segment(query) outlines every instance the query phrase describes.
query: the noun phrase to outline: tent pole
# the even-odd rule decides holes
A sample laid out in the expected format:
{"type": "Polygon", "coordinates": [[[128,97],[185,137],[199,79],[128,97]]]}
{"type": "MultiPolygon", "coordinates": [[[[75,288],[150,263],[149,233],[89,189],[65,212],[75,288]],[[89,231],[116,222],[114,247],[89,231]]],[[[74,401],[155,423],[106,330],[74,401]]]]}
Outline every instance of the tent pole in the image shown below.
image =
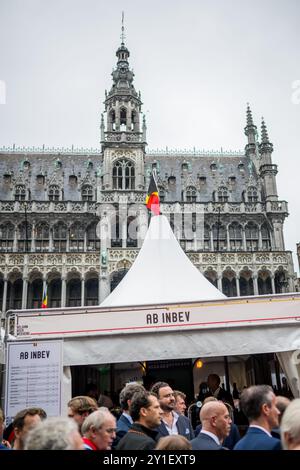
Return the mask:
{"type": "Polygon", "coordinates": [[[224,356],[224,361],[225,379],[225,388],[229,393],[230,391],[230,387],[229,374],[228,361],[228,357],[226,356],[224,356]]]}

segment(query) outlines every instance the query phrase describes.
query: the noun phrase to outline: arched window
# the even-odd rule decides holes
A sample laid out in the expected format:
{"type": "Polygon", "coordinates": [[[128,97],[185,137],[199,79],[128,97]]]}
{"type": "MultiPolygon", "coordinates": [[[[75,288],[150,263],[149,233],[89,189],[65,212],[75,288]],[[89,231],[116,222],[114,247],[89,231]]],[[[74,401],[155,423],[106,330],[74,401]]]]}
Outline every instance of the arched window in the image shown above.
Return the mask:
{"type": "Polygon", "coordinates": [[[99,283],[98,278],[90,278],[92,279],[88,279],[85,283],[85,305],[89,306],[90,305],[97,305],[99,304],[98,297],[98,289],[99,283]]]}
{"type": "Polygon", "coordinates": [[[254,295],[254,290],[253,279],[249,276],[245,276],[245,278],[242,274],[239,280],[240,292],[240,296],[247,296],[254,295]]]}
{"type": "Polygon", "coordinates": [[[109,114],[109,130],[112,131],[116,130],[116,118],[115,111],[113,110],[111,110],[109,114]]]}
{"type": "Polygon", "coordinates": [[[195,187],[191,186],[189,186],[186,190],[186,202],[196,202],[197,196],[197,191],[195,187]]]}
{"type": "Polygon", "coordinates": [[[258,291],[259,295],[263,295],[272,294],[272,285],[270,275],[267,273],[263,272],[259,274],[258,281],[258,291]]]}
{"type": "Polygon", "coordinates": [[[49,225],[45,223],[41,223],[36,226],[36,230],[35,243],[36,251],[48,251],[49,247],[49,225]]]}
{"type": "Polygon", "coordinates": [[[59,308],[61,305],[61,290],[62,284],[61,279],[54,279],[48,283],[48,304],[50,308],[59,308]]]}
{"type": "Polygon", "coordinates": [[[28,287],[28,291],[27,308],[32,309],[36,309],[41,308],[43,291],[43,283],[42,279],[36,279],[30,283],[28,287]]]}
{"type": "Polygon", "coordinates": [[[53,227],[53,240],[54,250],[60,252],[64,252],[66,251],[67,241],[67,227],[64,223],[60,222],[53,227]]]}
{"type": "Polygon", "coordinates": [[[206,251],[210,251],[211,241],[211,235],[210,228],[206,223],[204,226],[204,250],[206,251]]]}
{"type": "Polygon", "coordinates": [[[87,229],[87,250],[90,251],[95,251],[100,249],[100,240],[98,236],[97,235],[97,230],[96,232],[97,227],[97,223],[92,223],[87,229]]]}
{"type": "Polygon", "coordinates": [[[137,228],[137,220],[135,217],[131,216],[127,218],[127,247],[137,247],[137,239],[138,235],[137,228]]]}
{"type": "Polygon", "coordinates": [[[225,227],[222,225],[217,223],[213,225],[213,231],[214,251],[220,252],[218,251],[226,251],[227,249],[227,236],[225,227]]]}
{"type": "Polygon", "coordinates": [[[59,186],[57,185],[50,185],[48,193],[49,201],[59,201],[60,197],[60,193],[59,186]]]}
{"type": "Polygon", "coordinates": [[[265,250],[270,251],[271,247],[270,236],[269,230],[266,224],[263,224],[261,227],[262,245],[262,249],[265,250]]]}
{"type": "Polygon", "coordinates": [[[70,229],[70,233],[69,246],[70,251],[83,251],[84,249],[84,228],[81,224],[77,222],[72,225],[70,229]]]}
{"type": "Polygon", "coordinates": [[[18,201],[25,201],[26,197],[26,192],[25,185],[20,185],[22,184],[18,185],[17,185],[15,189],[15,200],[18,201]]]}
{"type": "Polygon", "coordinates": [[[9,222],[0,226],[0,250],[3,251],[12,251],[13,249],[14,235],[14,227],[12,223],[9,222]]]}
{"type": "Polygon", "coordinates": [[[234,251],[238,251],[242,249],[242,226],[236,222],[233,222],[229,227],[230,246],[230,250],[234,251]]]}
{"type": "Polygon", "coordinates": [[[222,278],[222,292],[228,297],[235,297],[237,296],[236,283],[236,279],[234,278],[229,278],[225,276],[223,277],[222,278]]]}
{"type": "Polygon", "coordinates": [[[68,307],[73,307],[80,306],[81,304],[81,283],[80,279],[71,279],[67,284],[67,302],[66,302],[68,307]]]}
{"type": "Polygon", "coordinates": [[[122,190],[133,190],[135,187],[135,171],[134,164],[127,160],[119,160],[114,164],[113,169],[113,189],[122,190]]]}
{"type": "Polygon", "coordinates": [[[257,225],[252,222],[250,222],[246,225],[245,229],[246,241],[246,249],[249,251],[254,251],[258,250],[258,240],[259,236],[258,235],[258,229],[257,225]]]}
{"type": "Polygon", "coordinates": [[[91,185],[84,185],[82,188],[82,200],[85,201],[92,201],[93,199],[93,189],[91,185]]]}
{"type": "Polygon", "coordinates": [[[127,116],[127,112],[125,108],[121,108],[120,113],[120,130],[126,130],[127,116]]]}
{"type": "Polygon", "coordinates": [[[28,224],[28,222],[24,222],[20,224],[18,228],[19,232],[18,243],[18,251],[21,252],[30,252],[31,250],[31,244],[32,228],[31,224],[28,224]]]}
{"type": "Polygon", "coordinates": [[[253,203],[258,201],[258,193],[257,188],[253,187],[249,187],[247,192],[248,198],[248,202],[252,202],[253,203]]]}
{"type": "Polygon", "coordinates": [[[228,195],[228,191],[226,187],[224,186],[218,188],[218,202],[228,202],[229,197],[228,195]]]}
{"type": "Polygon", "coordinates": [[[121,270],[116,272],[112,275],[111,280],[111,292],[114,290],[124,277],[127,274],[128,270],[129,269],[123,269],[121,270]]]}
{"type": "Polygon", "coordinates": [[[158,186],[159,196],[160,202],[164,202],[165,200],[165,194],[166,196],[165,190],[162,186],[158,186]]]}

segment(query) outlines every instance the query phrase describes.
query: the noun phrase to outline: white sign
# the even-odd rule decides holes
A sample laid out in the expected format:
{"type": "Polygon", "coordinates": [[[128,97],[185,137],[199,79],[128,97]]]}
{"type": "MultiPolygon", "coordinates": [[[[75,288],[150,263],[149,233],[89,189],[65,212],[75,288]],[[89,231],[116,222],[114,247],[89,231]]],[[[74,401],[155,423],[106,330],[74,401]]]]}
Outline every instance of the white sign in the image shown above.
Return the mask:
{"type": "Polygon", "coordinates": [[[144,333],[154,331],[170,331],[245,326],[250,324],[263,325],[272,323],[293,322],[300,320],[300,294],[287,294],[285,295],[263,296],[247,298],[230,298],[219,300],[188,303],[146,306],[118,307],[111,308],[103,307],[94,307],[54,309],[36,311],[16,311],[15,332],[16,338],[49,338],[85,336],[137,333],[144,333]]]}
{"type": "Polygon", "coordinates": [[[51,341],[28,342],[7,342],[7,360],[5,406],[5,411],[7,423],[11,422],[15,415],[23,409],[31,407],[40,407],[44,409],[48,416],[61,416],[62,382],[62,374],[63,366],[62,355],[63,349],[61,340],[51,341]]]}

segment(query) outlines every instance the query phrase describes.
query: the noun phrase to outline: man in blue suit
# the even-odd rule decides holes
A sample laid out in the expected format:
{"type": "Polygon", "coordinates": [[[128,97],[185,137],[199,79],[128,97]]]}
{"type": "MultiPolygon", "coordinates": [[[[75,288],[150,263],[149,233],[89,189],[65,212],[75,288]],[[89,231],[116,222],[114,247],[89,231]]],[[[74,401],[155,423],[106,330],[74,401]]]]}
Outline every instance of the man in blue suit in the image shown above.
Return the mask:
{"type": "Polygon", "coordinates": [[[158,433],[158,438],[170,435],[177,434],[181,435],[185,437],[189,440],[194,439],[194,433],[190,422],[188,418],[175,412],[175,404],[176,404],[173,390],[168,383],[164,382],[157,382],[151,387],[151,392],[155,394],[159,400],[160,406],[163,412],[160,426],[157,429],[158,433]]]}
{"type": "Polygon", "coordinates": [[[278,427],[279,411],[276,406],[276,397],[271,387],[267,385],[256,385],[243,390],[240,400],[240,407],[249,420],[249,427],[244,437],[235,445],[234,450],[281,450],[281,445],[280,440],[272,437],[271,432],[272,428],[278,427]]]}
{"type": "Polygon", "coordinates": [[[201,429],[196,438],[191,441],[193,451],[194,450],[225,450],[225,448],[221,446],[225,438],[229,435],[232,421],[228,409],[222,401],[215,400],[217,401],[209,401],[202,406],[200,413],[201,429]]]}
{"type": "Polygon", "coordinates": [[[129,408],[131,403],[132,398],[135,393],[139,391],[146,391],[142,385],[134,382],[128,384],[122,389],[120,393],[119,400],[122,411],[121,415],[117,422],[117,427],[116,438],[113,444],[113,448],[115,448],[119,441],[128,431],[133,423],[133,421],[131,417],[129,408]]]}

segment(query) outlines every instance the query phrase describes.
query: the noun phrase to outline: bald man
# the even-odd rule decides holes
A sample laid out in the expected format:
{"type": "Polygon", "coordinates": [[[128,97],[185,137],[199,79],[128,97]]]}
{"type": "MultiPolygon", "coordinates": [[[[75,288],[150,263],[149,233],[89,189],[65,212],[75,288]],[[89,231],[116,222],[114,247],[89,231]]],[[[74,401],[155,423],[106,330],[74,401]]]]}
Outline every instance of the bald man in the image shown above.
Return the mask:
{"type": "Polygon", "coordinates": [[[222,401],[212,401],[204,404],[201,409],[200,414],[200,420],[202,424],[202,428],[198,436],[191,441],[193,451],[194,450],[219,450],[223,449],[222,444],[223,440],[229,435],[232,421],[228,410],[222,401]]]}

